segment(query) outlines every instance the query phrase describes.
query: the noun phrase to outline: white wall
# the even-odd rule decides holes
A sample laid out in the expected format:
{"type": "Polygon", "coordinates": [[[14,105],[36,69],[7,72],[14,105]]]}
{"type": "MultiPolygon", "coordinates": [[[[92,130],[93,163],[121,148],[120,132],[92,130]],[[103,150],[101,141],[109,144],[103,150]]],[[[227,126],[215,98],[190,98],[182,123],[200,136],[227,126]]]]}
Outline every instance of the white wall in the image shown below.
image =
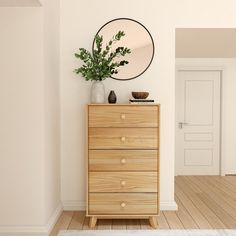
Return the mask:
{"type": "Polygon", "coordinates": [[[0,198],[0,226],[21,226],[44,225],[44,179],[42,178],[44,169],[44,144],[43,140],[44,132],[44,121],[43,116],[44,112],[43,71],[43,29],[42,12],[40,8],[0,8],[0,30],[1,34],[0,41],[0,104],[1,111],[0,120],[0,187],[1,191],[0,198]]]}
{"type": "Polygon", "coordinates": [[[85,106],[89,101],[89,91],[91,84],[78,77],[72,73],[73,69],[77,67],[80,63],[73,57],[73,53],[80,47],[84,47],[90,49],[94,35],[103,24],[112,19],[119,17],[129,17],[137,20],[144,24],[150,31],[153,36],[156,47],[156,52],[154,60],[149,70],[139,78],[131,81],[122,82],[108,79],[105,82],[107,93],[113,88],[117,94],[119,102],[127,101],[130,91],[135,90],[145,90],[150,91],[151,96],[161,103],[161,197],[162,207],[173,207],[174,195],[174,140],[175,130],[174,126],[175,102],[175,28],[182,28],[189,27],[204,28],[219,27],[223,28],[230,27],[236,27],[236,19],[234,9],[235,1],[231,0],[221,0],[197,1],[193,0],[171,1],[151,0],[147,2],[143,0],[138,1],[132,0],[128,1],[122,0],[118,3],[106,0],[102,1],[94,1],[90,0],[82,2],[75,0],[66,1],[61,0],[61,160],[62,200],[67,209],[72,209],[84,207],[85,193],[85,145],[84,141],[85,133],[85,106]]]}
{"type": "Polygon", "coordinates": [[[43,8],[17,7],[0,8],[0,30],[1,34],[0,41],[0,105],[1,109],[0,122],[0,187],[1,191],[0,198],[0,235],[4,235],[8,232],[18,236],[20,232],[31,232],[30,235],[47,235],[59,215],[61,210],[60,197],[60,133],[59,110],[59,1],[55,0],[46,1],[43,8]]]}
{"type": "Polygon", "coordinates": [[[176,58],[176,65],[186,66],[207,67],[223,67],[222,92],[222,137],[221,156],[223,164],[224,169],[226,174],[236,174],[236,151],[235,138],[234,138],[236,131],[236,110],[233,108],[235,107],[236,95],[235,90],[236,92],[236,58],[202,58],[176,58]]]}
{"type": "MultiPolygon", "coordinates": [[[[156,54],[164,60],[159,60],[155,58],[151,67],[141,78],[130,81],[122,82],[109,79],[105,81],[106,90],[108,95],[109,90],[115,90],[118,97],[118,102],[127,102],[131,91],[140,89],[150,91],[151,96],[156,99],[162,104],[161,155],[166,158],[161,161],[162,168],[166,169],[166,173],[161,173],[162,184],[161,189],[162,201],[166,201],[169,206],[173,208],[174,184],[173,180],[174,164],[173,162],[174,150],[168,147],[174,146],[174,137],[170,137],[174,126],[174,111],[173,107],[174,95],[174,77],[174,61],[169,63],[167,55],[174,58],[174,44],[166,44],[166,38],[170,38],[174,40],[174,30],[161,24],[161,15],[154,25],[154,17],[162,13],[155,7],[158,13],[154,12],[154,8],[148,6],[142,0],[140,5],[133,1],[121,1],[118,5],[109,1],[100,2],[94,1],[89,1],[83,2],[83,6],[77,1],[62,1],[61,4],[61,122],[61,146],[62,200],[66,209],[80,209],[84,207],[85,195],[85,107],[89,100],[90,82],[86,82],[72,73],[73,69],[80,65],[73,55],[79,47],[91,48],[93,37],[101,25],[105,23],[109,20],[122,15],[131,17],[145,24],[152,34],[158,46],[156,54]],[[163,70],[166,70],[165,80],[161,80],[163,70]],[[107,6],[106,14],[102,14],[104,6],[107,6]],[[148,10],[150,15],[139,13],[148,10]],[[167,90],[171,96],[164,97],[167,90]],[[116,6],[116,11],[109,11],[114,8],[116,6]],[[165,122],[162,120],[165,116],[165,122]],[[76,14],[79,10],[80,14],[76,14]],[[123,14],[119,14],[122,10],[123,14]],[[132,15],[130,12],[132,8],[132,15]]],[[[153,0],[150,5],[155,5],[153,0]]]]}
{"type": "Polygon", "coordinates": [[[44,157],[45,161],[44,165],[45,175],[45,218],[47,223],[54,212],[61,209],[60,198],[60,122],[59,117],[60,113],[59,96],[59,65],[60,65],[59,61],[60,57],[59,51],[60,33],[59,35],[60,19],[60,0],[51,0],[49,1],[45,1],[43,6],[44,16],[44,104],[45,134],[44,138],[45,148],[45,153],[44,157]]]}
{"type": "Polygon", "coordinates": [[[0,7],[36,7],[41,6],[41,0],[0,0],[0,7]]]}

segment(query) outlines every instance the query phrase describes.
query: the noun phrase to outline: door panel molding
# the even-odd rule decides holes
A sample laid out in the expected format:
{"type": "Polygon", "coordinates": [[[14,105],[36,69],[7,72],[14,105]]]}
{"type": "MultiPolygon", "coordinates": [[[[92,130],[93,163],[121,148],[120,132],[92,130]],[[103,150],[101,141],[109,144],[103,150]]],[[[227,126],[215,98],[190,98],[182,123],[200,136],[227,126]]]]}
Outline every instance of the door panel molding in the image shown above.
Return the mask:
{"type": "MultiPolygon", "coordinates": [[[[225,175],[225,164],[222,158],[221,153],[221,93],[222,86],[223,72],[224,68],[219,66],[212,66],[208,67],[204,66],[189,66],[178,65],[176,68],[176,101],[177,101],[176,108],[176,170],[176,174],[186,174],[188,175],[197,173],[192,172],[191,169],[194,170],[194,166],[188,165],[194,160],[194,156],[187,160],[185,148],[187,150],[194,150],[195,146],[201,142],[202,148],[199,147],[195,150],[209,150],[204,154],[207,160],[204,160],[203,165],[198,165],[203,168],[203,172],[207,170],[208,166],[215,165],[213,156],[215,155],[217,150],[216,146],[212,148],[206,146],[210,143],[214,145],[218,145],[219,166],[218,170],[218,174],[225,175]],[[205,81],[211,82],[213,90],[211,95],[212,99],[211,110],[213,109],[212,117],[212,122],[208,122],[207,124],[196,123],[192,124],[192,123],[182,126],[185,131],[182,137],[183,142],[186,142],[187,147],[184,147],[182,161],[190,167],[189,171],[184,172],[184,171],[180,169],[178,154],[180,148],[178,144],[178,133],[179,129],[178,126],[178,122],[188,123],[188,120],[186,118],[186,114],[184,114],[184,119],[180,120],[177,113],[178,105],[179,105],[177,100],[181,98],[184,99],[183,96],[186,96],[186,87],[184,90],[184,95],[181,95],[177,92],[180,87],[178,79],[180,75],[180,72],[213,72],[209,80],[207,74],[205,74],[205,81]],[[210,127],[216,128],[218,122],[218,136],[210,131],[210,127]],[[219,112],[214,110],[216,106],[215,101],[218,103],[219,112]],[[213,78],[218,76],[213,74],[218,71],[219,75],[219,80],[213,78]],[[218,92],[214,95],[214,90],[218,92]],[[217,84],[214,83],[218,80],[217,84]]],[[[190,81],[199,81],[203,82],[204,80],[194,78],[190,81]]],[[[216,171],[212,169],[212,174],[217,174],[216,171]]],[[[184,107],[183,113],[187,107],[184,107]]],[[[199,164],[198,162],[193,164],[199,164]]],[[[201,121],[202,117],[199,118],[201,121]]]]}
{"type": "MultiPolygon", "coordinates": [[[[184,104],[184,121],[188,123],[189,126],[208,126],[213,125],[214,121],[214,111],[213,113],[214,107],[214,81],[210,80],[185,80],[184,87],[184,99],[185,103],[184,104]],[[186,105],[187,97],[187,83],[191,83],[192,82],[199,82],[203,83],[210,82],[212,86],[211,88],[212,92],[211,97],[212,101],[211,102],[211,115],[212,113],[211,119],[208,119],[212,121],[208,123],[206,121],[205,125],[204,123],[197,123],[189,122],[189,120],[187,118],[187,103],[186,105]]],[[[197,72],[203,72],[201,71],[194,71],[197,72]]]]}
{"type": "Polygon", "coordinates": [[[184,135],[184,141],[186,142],[190,141],[192,142],[197,141],[206,142],[213,141],[213,134],[209,132],[186,132],[184,135]],[[198,135],[203,135],[201,139],[200,139],[198,135]],[[194,135],[196,135],[194,136],[198,138],[197,139],[193,139],[194,135]],[[192,139],[190,138],[191,136],[192,138],[192,139]],[[204,137],[205,134],[205,139],[204,137]],[[210,136],[207,136],[208,135],[210,136]],[[208,138],[209,137],[211,138],[208,138]]]}
{"type": "MultiPolygon", "coordinates": [[[[184,165],[187,166],[212,166],[213,164],[213,150],[211,149],[197,149],[191,148],[193,149],[184,149],[184,165]],[[208,154],[210,154],[210,160],[209,164],[187,164],[187,162],[186,158],[187,160],[186,156],[187,158],[186,152],[189,152],[192,151],[203,153],[205,150],[205,152],[209,151],[208,154]]],[[[196,160],[192,160],[195,161],[196,163],[196,160]]]]}

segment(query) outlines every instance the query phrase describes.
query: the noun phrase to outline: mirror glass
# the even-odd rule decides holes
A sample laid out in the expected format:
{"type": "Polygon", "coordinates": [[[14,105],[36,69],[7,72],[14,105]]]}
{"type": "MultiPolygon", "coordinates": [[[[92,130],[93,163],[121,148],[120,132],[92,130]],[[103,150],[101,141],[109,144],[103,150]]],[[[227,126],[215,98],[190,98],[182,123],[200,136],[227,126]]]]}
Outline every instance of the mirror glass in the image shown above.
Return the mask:
{"type": "MultiPolygon", "coordinates": [[[[113,45],[114,49],[118,47],[126,47],[131,49],[131,53],[124,56],[121,60],[126,60],[130,63],[124,66],[119,67],[118,74],[114,74],[111,78],[119,80],[128,80],[136,78],[145,72],[150,65],[153,59],[154,53],[154,44],[153,39],[149,31],[140,23],[134,20],[127,18],[118,18],[120,19],[115,19],[103,25],[97,33],[98,35],[103,36],[103,47],[106,47],[106,45],[113,36],[117,34],[118,31],[124,31],[125,35],[122,39],[113,45]]],[[[95,45],[95,41],[93,47],[93,49],[95,45]]]]}

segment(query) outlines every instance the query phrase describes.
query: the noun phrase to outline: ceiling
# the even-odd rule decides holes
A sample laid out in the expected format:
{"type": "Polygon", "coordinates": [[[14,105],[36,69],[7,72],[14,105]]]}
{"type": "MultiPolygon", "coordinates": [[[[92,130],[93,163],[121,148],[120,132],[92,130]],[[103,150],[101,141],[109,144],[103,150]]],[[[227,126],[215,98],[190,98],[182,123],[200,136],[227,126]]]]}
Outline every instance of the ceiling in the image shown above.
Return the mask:
{"type": "Polygon", "coordinates": [[[236,29],[232,28],[201,28],[177,28],[176,31],[176,57],[179,58],[236,58],[236,29]]]}
{"type": "Polygon", "coordinates": [[[0,7],[36,7],[41,6],[41,0],[0,0],[0,7]]]}

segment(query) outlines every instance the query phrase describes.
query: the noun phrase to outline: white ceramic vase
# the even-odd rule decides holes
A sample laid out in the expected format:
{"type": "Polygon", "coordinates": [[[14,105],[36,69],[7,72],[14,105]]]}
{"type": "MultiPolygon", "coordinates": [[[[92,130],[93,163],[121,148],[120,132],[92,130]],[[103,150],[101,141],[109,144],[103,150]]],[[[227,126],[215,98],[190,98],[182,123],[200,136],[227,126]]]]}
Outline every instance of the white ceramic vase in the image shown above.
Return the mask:
{"type": "Polygon", "coordinates": [[[104,85],[102,81],[94,81],[91,88],[91,103],[105,103],[105,89],[104,85]]]}

